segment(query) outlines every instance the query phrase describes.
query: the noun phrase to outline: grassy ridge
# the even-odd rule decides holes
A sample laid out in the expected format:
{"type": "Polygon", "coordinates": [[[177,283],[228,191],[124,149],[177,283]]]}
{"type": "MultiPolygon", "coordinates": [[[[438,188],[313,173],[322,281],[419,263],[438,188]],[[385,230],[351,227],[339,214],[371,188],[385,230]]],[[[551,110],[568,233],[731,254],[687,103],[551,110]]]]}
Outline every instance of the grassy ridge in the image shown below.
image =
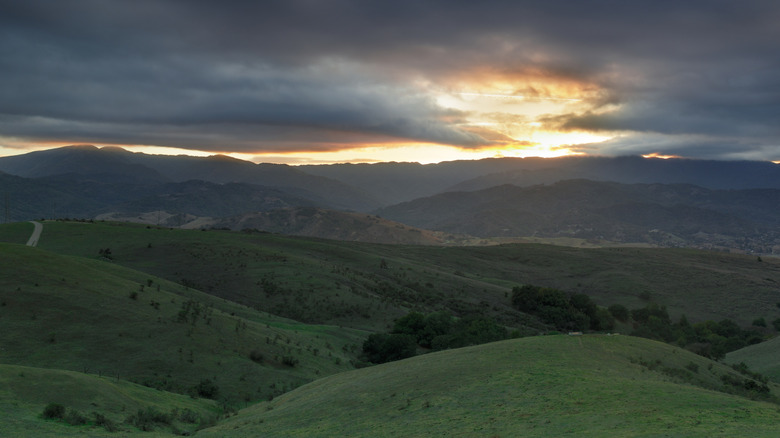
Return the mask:
{"type": "MultiPolygon", "coordinates": [[[[76,371],[84,385],[97,374],[112,381],[128,380],[183,393],[192,393],[204,379],[218,385],[220,402],[243,405],[270,398],[202,434],[206,436],[350,436],[449,435],[546,436],[570,433],[586,436],[657,434],[661,432],[679,436],[773,436],[771,425],[780,420],[777,407],[723,392],[744,393],[743,378],[729,368],[664,344],[622,336],[549,337],[531,338],[421,356],[414,359],[347,373],[368,330],[382,329],[409,309],[485,313],[532,330],[544,328],[508,306],[511,286],[527,283],[586,292],[602,304],[621,303],[633,308],[647,304],[639,295],[646,293],[675,313],[687,313],[690,320],[732,318],[744,324],[759,316],[775,319],[780,267],[778,260],[697,251],[623,248],[585,250],[538,245],[455,248],[377,245],[277,236],[272,234],[173,230],[123,224],[46,222],[38,249],[23,246],[33,228],[30,224],[0,225],[0,246],[0,363],[76,371]],[[296,319],[273,316],[277,312],[296,319]]],[[[0,400],[7,412],[32,416],[42,408],[17,401],[18,396],[7,392],[0,400]]]]}
{"type": "Polygon", "coordinates": [[[4,242],[21,244],[25,244],[28,240],[33,231],[34,227],[32,223],[26,222],[18,222],[5,224],[0,226],[0,242],[4,242]]]}
{"type": "Polygon", "coordinates": [[[39,246],[52,251],[95,258],[101,248],[112,248],[114,262],[177,282],[185,281],[204,291],[258,309],[308,322],[335,324],[371,330],[386,330],[394,319],[412,309],[424,311],[448,309],[457,314],[472,312],[491,315],[510,326],[534,326],[524,315],[510,308],[508,296],[513,285],[530,284],[587,293],[600,305],[623,304],[630,308],[644,307],[647,303],[640,295],[668,307],[673,318],[684,312],[690,321],[732,319],[746,326],[759,316],[771,320],[780,317],[780,310],[775,306],[780,292],[780,259],[766,257],[760,262],[751,256],[681,249],[625,248],[576,248],[531,244],[516,244],[487,247],[437,247],[370,244],[219,231],[191,231],[148,228],[135,225],[104,223],[89,224],[46,222],[39,246]]]}
{"type": "Polygon", "coordinates": [[[763,374],[775,381],[780,383],[780,337],[776,337],[767,341],[738,350],[727,354],[725,360],[726,363],[736,364],[743,362],[753,371],[763,374]]]}
{"type": "Polygon", "coordinates": [[[265,399],[322,376],[349,369],[365,334],[359,331],[329,326],[310,326],[250,309],[156,277],[103,261],[61,255],[20,245],[0,244],[0,266],[8,267],[0,278],[0,330],[3,334],[0,363],[62,369],[111,376],[181,393],[192,393],[205,378],[220,387],[216,398],[233,404],[265,399]]]}
{"type": "Polygon", "coordinates": [[[198,434],[205,437],[258,436],[557,436],[563,435],[584,436],[776,436],[780,412],[776,405],[724,393],[723,374],[738,378],[730,368],[674,347],[652,341],[624,336],[550,336],[518,339],[431,354],[327,377],[297,389],[272,401],[248,408],[222,423],[198,434]]]}
{"type": "Polygon", "coordinates": [[[182,431],[194,431],[199,424],[208,423],[217,416],[219,409],[215,402],[156,390],[116,379],[83,374],[77,372],[6,365],[0,365],[0,421],[3,436],[57,437],[73,434],[84,434],[88,432],[89,436],[117,436],[116,432],[110,432],[100,425],[95,425],[93,412],[97,412],[109,419],[123,435],[138,433],[145,437],[156,436],[171,436],[171,430],[166,427],[157,427],[157,433],[141,432],[137,427],[125,423],[126,418],[141,409],[153,408],[166,413],[174,409],[178,412],[188,411],[194,422],[173,421],[173,425],[182,431]],[[41,414],[48,403],[58,403],[69,409],[75,409],[89,419],[90,424],[79,426],[68,425],[61,421],[42,419],[41,414]]]}

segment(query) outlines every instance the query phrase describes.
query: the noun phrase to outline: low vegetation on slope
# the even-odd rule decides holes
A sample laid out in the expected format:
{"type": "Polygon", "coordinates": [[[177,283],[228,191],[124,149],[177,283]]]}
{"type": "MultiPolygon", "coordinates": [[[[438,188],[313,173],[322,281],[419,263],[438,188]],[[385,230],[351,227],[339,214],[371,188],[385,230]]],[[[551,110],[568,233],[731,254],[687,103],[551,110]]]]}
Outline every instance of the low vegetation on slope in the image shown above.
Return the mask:
{"type": "Polygon", "coordinates": [[[776,337],[759,344],[752,345],[730,353],[726,355],[725,362],[733,364],[744,363],[752,370],[763,374],[777,382],[780,382],[780,337],[776,337]]]}
{"type": "Polygon", "coordinates": [[[145,438],[153,436],[191,433],[199,428],[215,424],[220,411],[216,402],[157,390],[109,377],[100,377],[77,372],[8,365],[0,365],[0,432],[3,436],[16,437],[58,437],[70,435],[109,436],[136,434],[145,438]]]}
{"type": "Polygon", "coordinates": [[[665,344],[633,337],[597,335],[575,336],[560,335],[518,339],[435,353],[328,377],[299,388],[272,401],[248,408],[217,426],[203,431],[198,435],[206,437],[257,436],[542,436],[644,436],[651,435],[688,436],[776,436],[780,412],[777,405],[760,399],[772,400],[779,388],[771,384],[771,394],[754,389],[762,385],[724,365],[665,344]]]}
{"type": "Polygon", "coordinates": [[[691,323],[728,318],[745,327],[761,316],[768,322],[780,317],[780,310],[775,306],[780,288],[780,259],[750,256],[681,249],[625,248],[584,249],[532,244],[517,244],[486,247],[439,247],[372,244],[289,237],[271,234],[218,231],[175,230],[115,223],[84,224],[46,221],[39,248],[99,260],[101,250],[110,249],[112,263],[143,271],[256,309],[310,323],[325,323],[378,331],[390,330],[394,320],[413,310],[423,312],[446,310],[459,317],[471,314],[487,315],[512,328],[530,327],[529,333],[547,330],[511,305],[511,289],[526,284],[560,289],[568,293],[586,293],[600,306],[619,304],[631,309],[643,307],[651,302],[667,306],[674,321],[684,313],[691,323]]]}
{"type": "Polygon", "coordinates": [[[0,363],[69,370],[133,381],[151,387],[218,401],[226,408],[275,396],[319,377],[350,369],[365,333],[331,326],[312,326],[277,317],[219,299],[190,288],[104,261],[62,255],[14,244],[0,244],[0,266],[8,267],[0,278],[0,331],[3,335],[0,363]]]}
{"type": "MultiPolygon", "coordinates": [[[[593,305],[646,309],[661,303],[675,319],[684,312],[692,322],[732,318],[742,324],[776,320],[780,261],[700,251],[621,248],[587,250],[537,245],[455,248],[367,244],[288,237],[259,232],[191,231],[112,223],[46,222],[38,249],[22,246],[32,230],[32,224],[0,225],[0,245],[0,266],[14,266],[0,275],[0,364],[46,368],[41,371],[0,371],[10,385],[23,385],[25,376],[69,369],[50,379],[54,385],[73,378],[86,384],[94,379],[128,386],[125,380],[160,389],[165,398],[177,392],[223,411],[260,402],[213,428],[200,432],[206,436],[452,435],[545,436],[575,433],[579,436],[659,434],[702,436],[773,436],[778,419],[777,387],[761,376],[736,370],[671,346],[627,336],[551,336],[520,339],[430,354],[351,372],[368,333],[390,330],[402,315],[445,314],[453,329],[475,317],[489,317],[504,337],[548,331],[556,326],[513,308],[512,289],[527,284],[591,296],[593,305]]],[[[0,389],[0,402],[10,406],[5,412],[35,422],[46,406],[0,389]]],[[[397,335],[410,336],[420,349],[465,345],[458,330],[422,336],[399,329],[397,335]]],[[[143,415],[130,403],[120,417],[115,407],[93,411],[130,430],[143,415]]],[[[89,418],[86,428],[98,429],[99,416],[76,402],[49,400],[65,409],[75,409],[89,418]]],[[[160,430],[178,427],[171,413],[180,405],[161,402],[159,412],[171,421],[160,430]]],[[[56,415],[43,429],[56,435],[63,425],[56,415]]]]}

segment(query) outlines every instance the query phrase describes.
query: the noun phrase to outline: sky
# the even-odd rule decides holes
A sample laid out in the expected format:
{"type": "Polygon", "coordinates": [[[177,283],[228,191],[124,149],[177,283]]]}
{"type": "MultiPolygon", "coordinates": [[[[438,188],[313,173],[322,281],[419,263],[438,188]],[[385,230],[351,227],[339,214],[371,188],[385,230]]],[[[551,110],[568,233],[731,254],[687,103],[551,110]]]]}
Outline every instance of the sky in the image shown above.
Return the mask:
{"type": "Polygon", "coordinates": [[[226,1],[0,0],[0,156],[74,144],[114,145],[138,152],[204,155],[220,153],[258,162],[307,163],[399,161],[434,162],[504,156],[645,155],[727,160],[780,160],[780,2],[753,0],[556,1],[342,0],[226,1]]]}

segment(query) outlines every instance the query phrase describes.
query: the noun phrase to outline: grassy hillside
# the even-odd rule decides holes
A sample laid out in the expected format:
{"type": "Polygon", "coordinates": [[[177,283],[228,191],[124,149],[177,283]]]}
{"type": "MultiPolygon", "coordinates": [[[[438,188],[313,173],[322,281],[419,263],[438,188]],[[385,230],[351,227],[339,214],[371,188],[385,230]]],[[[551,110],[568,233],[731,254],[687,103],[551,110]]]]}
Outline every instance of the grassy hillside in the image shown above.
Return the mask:
{"type": "MultiPolygon", "coordinates": [[[[559,336],[520,339],[442,352],[332,376],[311,383],[272,401],[248,408],[217,426],[198,433],[204,437],[258,436],[525,436],[728,436],[776,436],[780,412],[777,405],[721,392],[737,388],[724,383],[723,376],[735,381],[743,380],[730,368],[665,344],[624,336],[559,336]]],[[[772,385],[775,395],[779,387],[772,385]]]]}
{"type": "Polygon", "coordinates": [[[0,266],[4,267],[0,282],[0,363],[69,370],[118,378],[165,390],[214,398],[232,405],[268,398],[320,377],[349,369],[365,334],[359,331],[329,326],[312,326],[277,317],[216,298],[193,289],[105,261],[68,256],[15,244],[0,244],[0,266]],[[216,385],[218,391],[203,388],[203,383],[216,385]]]}
{"type": "Polygon", "coordinates": [[[776,337],[767,341],[726,354],[725,362],[735,364],[743,362],[752,370],[763,374],[775,381],[780,383],[780,337],[776,337]]]}
{"type": "MultiPolygon", "coordinates": [[[[729,318],[748,326],[758,316],[770,321],[780,316],[780,310],[775,305],[780,299],[780,259],[750,256],[683,249],[634,248],[577,248],[530,244],[515,244],[485,247],[439,247],[371,244],[288,237],[273,234],[160,229],[128,224],[46,222],[39,248],[98,260],[100,249],[111,248],[113,262],[207,292],[254,308],[306,322],[334,324],[372,330],[385,330],[392,321],[412,309],[425,311],[447,309],[460,315],[472,312],[492,315],[511,327],[533,326],[526,316],[511,309],[509,296],[513,285],[530,284],[587,293],[600,305],[622,304],[630,308],[645,307],[648,299],[668,307],[673,318],[684,312],[691,322],[729,318]]],[[[0,226],[0,236],[10,236],[4,229],[14,224],[0,226]]]]}
{"type": "Polygon", "coordinates": [[[34,228],[33,224],[28,222],[16,222],[14,223],[3,224],[0,228],[0,242],[23,244],[27,242],[34,228]]]}
{"type": "Polygon", "coordinates": [[[0,365],[0,432],[3,436],[26,437],[57,437],[71,435],[106,436],[116,436],[119,431],[122,437],[129,434],[147,437],[158,436],[172,436],[174,432],[192,432],[202,425],[213,424],[220,410],[215,402],[157,390],[113,378],[88,375],[76,372],[7,365],[0,365]],[[136,426],[126,422],[128,417],[150,408],[169,415],[174,412],[170,424],[157,424],[152,427],[153,431],[142,431],[136,426]],[[71,425],[59,420],[42,418],[42,412],[49,403],[57,403],[69,410],[78,411],[88,422],[84,425],[71,425]],[[104,416],[113,427],[95,423],[95,412],[104,416]]]}

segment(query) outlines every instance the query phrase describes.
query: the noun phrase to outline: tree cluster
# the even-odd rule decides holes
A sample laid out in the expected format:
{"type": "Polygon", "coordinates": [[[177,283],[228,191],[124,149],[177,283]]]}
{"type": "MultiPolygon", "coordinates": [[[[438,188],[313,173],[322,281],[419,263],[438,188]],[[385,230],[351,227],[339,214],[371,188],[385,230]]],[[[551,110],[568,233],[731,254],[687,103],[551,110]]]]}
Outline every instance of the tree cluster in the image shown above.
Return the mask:
{"type": "Polygon", "coordinates": [[[681,316],[678,322],[673,323],[665,307],[652,303],[643,308],[630,310],[631,321],[634,328],[632,335],[658,340],[677,345],[703,356],[718,360],[723,358],[729,352],[764,341],[761,333],[754,329],[743,329],[735,322],[729,319],[724,319],[718,322],[709,320],[693,324],[689,323],[685,315],[681,316]]]}
{"type": "Polygon", "coordinates": [[[508,338],[507,330],[492,319],[484,316],[472,316],[457,318],[446,312],[437,312],[426,315],[418,312],[412,312],[403,317],[396,320],[391,333],[371,334],[363,345],[363,352],[366,359],[373,363],[382,363],[410,357],[415,355],[419,347],[425,349],[434,351],[480,344],[508,338]]]}
{"type": "Polygon", "coordinates": [[[615,319],[609,311],[596,305],[588,295],[579,293],[570,295],[558,289],[541,287],[532,285],[514,286],[512,294],[512,303],[515,308],[521,311],[538,317],[542,322],[552,325],[558,330],[566,331],[603,330],[613,330],[615,323],[615,319]]]}

